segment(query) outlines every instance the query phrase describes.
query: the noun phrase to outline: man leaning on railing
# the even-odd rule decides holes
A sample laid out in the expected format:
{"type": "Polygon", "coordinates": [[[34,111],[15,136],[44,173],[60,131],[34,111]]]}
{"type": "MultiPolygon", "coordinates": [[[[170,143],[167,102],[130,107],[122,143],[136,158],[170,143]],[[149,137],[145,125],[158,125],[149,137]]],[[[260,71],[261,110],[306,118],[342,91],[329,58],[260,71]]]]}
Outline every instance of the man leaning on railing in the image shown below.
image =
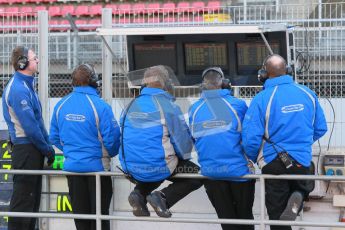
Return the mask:
{"type": "MultiPolygon", "coordinates": [[[[261,70],[259,70],[258,75],[260,81],[264,82],[264,90],[254,97],[246,114],[243,124],[242,140],[245,151],[251,157],[253,156],[258,157],[258,164],[262,168],[262,174],[272,174],[276,175],[287,174],[310,174],[309,168],[311,164],[312,156],[312,144],[325,134],[327,130],[326,122],[323,111],[314,92],[308,88],[293,81],[290,68],[281,56],[275,54],[266,58],[261,70]]],[[[270,220],[295,220],[302,207],[304,199],[308,196],[311,191],[306,180],[281,180],[269,179],[265,181],[266,197],[266,207],[270,220]]],[[[271,230],[291,230],[291,226],[271,226],[271,230]]]]}

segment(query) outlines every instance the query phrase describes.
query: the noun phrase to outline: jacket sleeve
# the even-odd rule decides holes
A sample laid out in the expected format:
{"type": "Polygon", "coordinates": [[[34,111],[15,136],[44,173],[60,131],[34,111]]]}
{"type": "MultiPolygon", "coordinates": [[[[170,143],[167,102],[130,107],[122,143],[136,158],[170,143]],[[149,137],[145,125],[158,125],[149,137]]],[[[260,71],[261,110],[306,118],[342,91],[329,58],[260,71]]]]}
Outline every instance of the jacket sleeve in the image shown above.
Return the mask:
{"type": "Polygon", "coordinates": [[[170,140],[178,157],[181,159],[190,159],[191,157],[191,152],[193,147],[193,143],[192,138],[190,134],[189,129],[186,123],[183,115],[180,109],[177,105],[173,105],[173,113],[168,112],[167,114],[166,112],[166,117],[168,129],[170,136],[170,140]]]}
{"type": "Polygon", "coordinates": [[[115,118],[114,117],[111,107],[108,105],[106,105],[101,114],[100,119],[99,125],[101,134],[102,136],[104,146],[107,150],[110,156],[113,157],[118,154],[119,149],[120,145],[120,129],[118,124],[115,118]]]}
{"type": "Polygon", "coordinates": [[[57,109],[59,104],[57,104],[54,109],[54,110],[51,121],[50,126],[50,132],[49,139],[52,144],[56,146],[59,150],[63,152],[63,145],[62,147],[61,142],[59,132],[58,122],[56,116],[56,109],[57,109]]]}
{"type": "Polygon", "coordinates": [[[314,142],[316,141],[324,135],[327,131],[327,125],[324,113],[322,107],[321,107],[317,98],[315,94],[315,102],[316,106],[315,111],[315,118],[313,128],[314,126],[314,133],[313,138],[314,142]]]}
{"type": "Polygon", "coordinates": [[[33,107],[29,93],[17,92],[12,99],[11,106],[19,121],[26,135],[35,146],[39,149],[42,154],[46,155],[50,154],[53,150],[51,145],[46,141],[44,134],[41,129],[39,121],[36,118],[34,112],[33,107]]]}
{"type": "Polygon", "coordinates": [[[246,113],[243,121],[242,134],[242,144],[247,155],[252,161],[256,162],[259,151],[261,145],[265,127],[264,114],[260,106],[259,101],[257,96],[252,101],[246,113]]]}

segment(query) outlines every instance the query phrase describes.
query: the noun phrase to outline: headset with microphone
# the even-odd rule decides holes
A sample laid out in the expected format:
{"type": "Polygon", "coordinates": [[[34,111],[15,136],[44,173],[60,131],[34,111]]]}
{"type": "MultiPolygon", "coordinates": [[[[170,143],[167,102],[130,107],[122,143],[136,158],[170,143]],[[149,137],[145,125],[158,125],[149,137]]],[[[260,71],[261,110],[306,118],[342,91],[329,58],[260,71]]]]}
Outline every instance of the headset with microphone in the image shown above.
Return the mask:
{"type": "Polygon", "coordinates": [[[99,86],[99,78],[97,73],[96,75],[96,72],[94,68],[94,66],[93,68],[90,64],[84,63],[86,64],[82,64],[83,67],[84,65],[87,69],[89,73],[89,86],[96,88],[100,87],[99,86]]]}
{"type": "Polygon", "coordinates": [[[29,49],[27,47],[23,46],[21,51],[22,55],[19,56],[16,62],[17,71],[18,69],[21,70],[25,70],[29,64],[28,53],[29,49]]]}
{"type": "MultiPolygon", "coordinates": [[[[213,71],[217,73],[221,76],[222,82],[221,88],[224,89],[231,89],[231,84],[230,80],[225,78],[224,75],[224,74],[220,67],[210,67],[206,69],[205,69],[202,74],[202,81],[203,82],[205,77],[208,72],[213,71]]],[[[203,83],[201,84],[202,88],[202,89],[206,89],[204,88],[203,83]]]]}
{"type": "Polygon", "coordinates": [[[264,59],[261,69],[258,70],[258,81],[262,83],[263,83],[269,78],[268,73],[266,69],[266,66],[267,62],[271,57],[276,56],[280,57],[284,60],[286,68],[286,73],[287,75],[291,75],[293,74],[293,70],[291,66],[287,65],[285,59],[279,55],[277,54],[273,54],[268,56],[264,59]]]}

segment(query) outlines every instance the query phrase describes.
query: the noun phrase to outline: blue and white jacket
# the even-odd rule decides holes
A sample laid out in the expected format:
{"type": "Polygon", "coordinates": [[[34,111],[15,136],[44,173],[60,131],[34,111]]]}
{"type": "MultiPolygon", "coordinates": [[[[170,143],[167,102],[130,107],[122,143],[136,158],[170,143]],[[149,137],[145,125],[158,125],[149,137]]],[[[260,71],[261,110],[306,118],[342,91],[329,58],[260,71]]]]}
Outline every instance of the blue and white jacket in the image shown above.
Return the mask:
{"type": "Polygon", "coordinates": [[[3,93],[2,101],[4,118],[8,126],[10,137],[13,144],[33,144],[43,155],[54,153],[53,149],[49,142],[49,138],[43,122],[41,105],[37,94],[34,89],[35,83],[33,76],[28,76],[18,72],[16,72],[10,80],[3,93]]]}
{"type": "Polygon", "coordinates": [[[247,110],[247,106],[245,102],[230,95],[231,91],[223,88],[218,90],[204,90],[199,100],[191,106],[189,113],[189,122],[191,133],[194,139],[202,175],[217,179],[230,180],[238,181],[243,179],[230,178],[232,177],[242,176],[250,173],[248,166],[248,161],[241,145],[241,141],[242,121],[247,110]]]}
{"type": "Polygon", "coordinates": [[[168,93],[162,89],[145,87],[142,91],[140,96],[135,99],[123,113],[120,119],[122,129],[123,141],[119,156],[122,168],[133,176],[137,180],[144,182],[154,182],[161,181],[170,176],[176,167],[179,159],[189,159],[193,144],[189,131],[180,108],[173,102],[174,98],[168,93]],[[121,152],[123,147],[124,153],[121,152]]]}
{"type": "Polygon", "coordinates": [[[87,172],[106,171],[110,170],[110,158],[115,156],[118,152],[120,141],[120,130],[117,122],[114,117],[111,107],[103,100],[99,97],[95,88],[88,86],[81,86],[79,87],[74,87],[73,92],[61,99],[56,105],[52,116],[50,132],[50,139],[53,144],[63,152],[65,159],[63,168],[65,171],[78,172],[87,172]]]}
{"type": "Polygon", "coordinates": [[[310,166],[312,155],[312,144],[326,133],[327,129],[327,125],[323,111],[314,92],[307,87],[298,84],[294,82],[291,76],[284,75],[279,77],[268,79],[264,85],[264,90],[254,97],[246,114],[243,124],[243,131],[242,135],[243,145],[246,152],[250,157],[257,157],[258,165],[262,167],[269,163],[277,157],[277,152],[287,151],[290,156],[300,164],[306,167],[310,166]],[[265,141],[263,137],[273,142],[275,146],[265,141]]]}

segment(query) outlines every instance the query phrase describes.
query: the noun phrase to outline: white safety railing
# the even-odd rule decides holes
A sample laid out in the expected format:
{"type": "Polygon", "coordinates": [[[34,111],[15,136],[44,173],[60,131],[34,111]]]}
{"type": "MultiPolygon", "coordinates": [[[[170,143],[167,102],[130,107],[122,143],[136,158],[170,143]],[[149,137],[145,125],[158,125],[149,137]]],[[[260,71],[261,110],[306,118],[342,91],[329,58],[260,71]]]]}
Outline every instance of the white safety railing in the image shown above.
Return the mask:
{"type": "MultiPolygon", "coordinates": [[[[55,218],[72,219],[76,218],[81,219],[95,219],[97,230],[101,230],[101,220],[133,221],[165,222],[184,223],[198,223],[221,224],[240,224],[259,225],[261,230],[265,230],[265,227],[269,225],[296,226],[327,227],[345,227],[345,223],[338,222],[298,221],[290,221],[268,220],[265,214],[265,179],[294,180],[323,180],[330,181],[335,180],[335,176],[305,175],[268,175],[264,174],[256,175],[247,175],[240,178],[255,179],[260,183],[260,220],[234,219],[184,218],[166,218],[144,217],[131,217],[115,215],[101,215],[101,187],[100,178],[101,176],[124,177],[123,173],[115,172],[78,173],[73,173],[61,171],[45,170],[0,170],[0,174],[10,174],[33,175],[57,175],[61,176],[66,175],[95,176],[96,180],[96,214],[70,214],[50,213],[14,212],[0,212],[0,216],[17,217],[55,218]]],[[[191,178],[206,179],[206,177],[196,174],[176,174],[174,178],[191,178]]],[[[336,176],[336,181],[345,181],[345,176],[336,176]]]]}

